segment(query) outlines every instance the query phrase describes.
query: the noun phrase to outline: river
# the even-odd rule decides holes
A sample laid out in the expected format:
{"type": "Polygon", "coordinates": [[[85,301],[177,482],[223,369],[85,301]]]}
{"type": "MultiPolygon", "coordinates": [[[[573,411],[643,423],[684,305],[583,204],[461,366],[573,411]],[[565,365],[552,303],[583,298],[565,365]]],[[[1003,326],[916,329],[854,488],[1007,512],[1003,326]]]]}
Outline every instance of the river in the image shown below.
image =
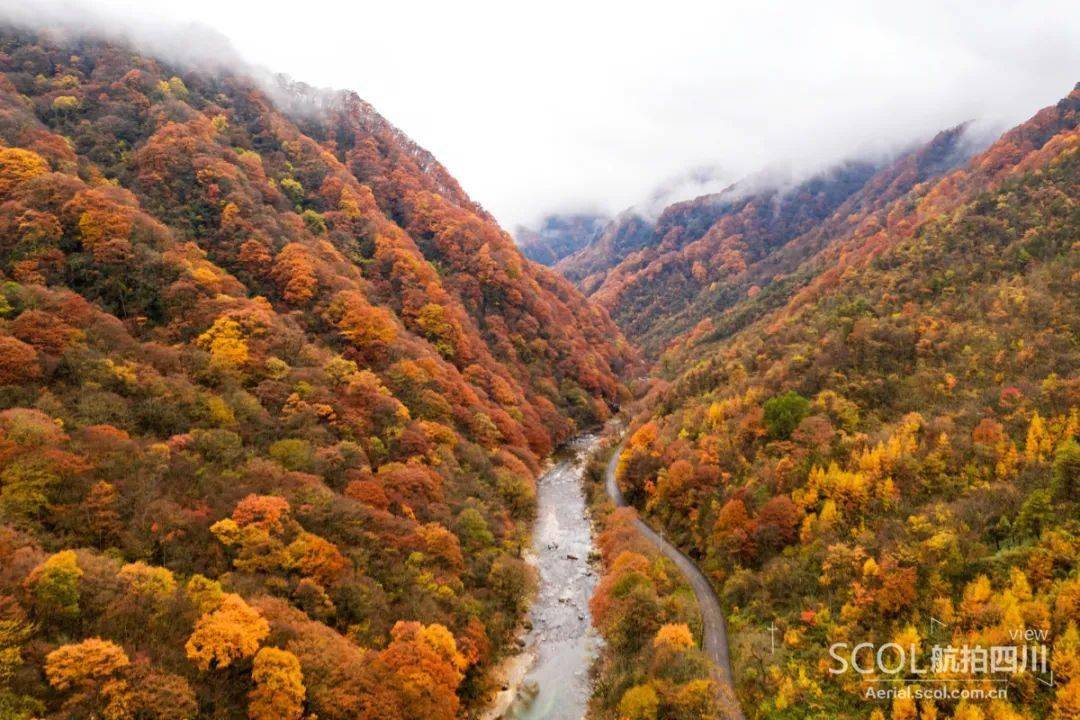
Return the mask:
{"type": "Polygon", "coordinates": [[[533,536],[531,559],[539,574],[539,589],[529,614],[531,629],[525,638],[525,649],[520,657],[523,679],[512,683],[514,697],[501,717],[511,720],[581,720],[585,715],[591,693],[589,671],[602,641],[592,628],[588,604],[597,582],[596,570],[588,560],[593,549],[592,529],[582,486],[582,474],[589,455],[596,446],[597,436],[585,435],[574,440],[561,450],[552,467],[537,480],[537,518],[533,536]]]}

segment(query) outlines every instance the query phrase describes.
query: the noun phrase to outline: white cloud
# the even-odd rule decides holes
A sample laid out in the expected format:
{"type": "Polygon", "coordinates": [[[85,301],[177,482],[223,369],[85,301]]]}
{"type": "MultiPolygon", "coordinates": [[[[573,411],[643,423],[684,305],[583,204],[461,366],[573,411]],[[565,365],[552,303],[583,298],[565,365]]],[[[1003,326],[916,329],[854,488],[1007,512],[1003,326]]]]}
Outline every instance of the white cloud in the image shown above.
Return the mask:
{"type": "MultiPolygon", "coordinates": [[[[698,167],[720,167],[732,179],[779,162],[809,170],[858,152],[875,152],[920,138],[972,117],[1012,125],[1063,96],[1080,77],[1080,4],[1073,1],[1028,3],[963,1],[761,3],[672,1],[646,3],[551,0],[541,3],[380,0],[376,2],[169,0],[94,0],[97,11],[125,18],[140,33],[175,30],[195,20],[226,34],[244,58],[314,85],[353,89],[449,167],[468,192],[509,227],[553,209],[602,208],[613,212],[647,198],[659,183],[698,167]]],[[[60,6],[63,0],[0,0],[37,10],[60,6]]]]}

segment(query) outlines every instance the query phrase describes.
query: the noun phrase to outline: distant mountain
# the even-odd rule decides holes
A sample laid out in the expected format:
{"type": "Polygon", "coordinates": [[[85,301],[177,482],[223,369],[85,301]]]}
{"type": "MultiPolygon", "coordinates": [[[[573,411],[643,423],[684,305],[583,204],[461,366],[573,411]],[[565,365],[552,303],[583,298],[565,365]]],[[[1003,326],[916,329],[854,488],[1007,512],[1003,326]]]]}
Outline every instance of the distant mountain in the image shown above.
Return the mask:
{"type": "Polygon", "coordinates": [[[610,220],[609,216],[593,213],[576,213],[572,214],[551,214],[544,217],[537,228],[520,225],[515,229],[515,240],[522,254],[534,261],[549,267],[594,241],[610,220]]]}
{"type": "Polygon", "coordinates": [[[718,168],[705,167],[695,169],[660,183],[644,201],[626,210],[610,221],[591,241],[558,263],[557,270],[587,292],[595,289],[602,283],[605,273],[628,255],[653,241],[653,220],[666,208],[679,200],[700,195],[709,190],[721,191],[730,185],[718,168]]]}
{"type": "Polygon", "coordinates": [[[583,289],[587,294],[601,284],[607,272],[629,254],[639,249],[654,240],[653,224],[635,210],[631,209],[623,212],[614,219],[587,245],[563,259],[555,265],[555,269],[583,289]]]}
{"type": "Polygon", "coordinates": [[[722,191],[667,206],[653,223],[629,211],[608,226],[598,240],[558,264],[556,268],[607,309],[626,332],[655,356],[669,341],[755,285],[767,284],[775,274],[790,271],[831,237],[849,231],[858,218],[865,217],[923,181],[936,177],[967,160],[976,149],[960,127],[941,133],[934,140],[891,161],[855,161],[843,163],[795,184],[768,172],[737,183],[722,191]]]}

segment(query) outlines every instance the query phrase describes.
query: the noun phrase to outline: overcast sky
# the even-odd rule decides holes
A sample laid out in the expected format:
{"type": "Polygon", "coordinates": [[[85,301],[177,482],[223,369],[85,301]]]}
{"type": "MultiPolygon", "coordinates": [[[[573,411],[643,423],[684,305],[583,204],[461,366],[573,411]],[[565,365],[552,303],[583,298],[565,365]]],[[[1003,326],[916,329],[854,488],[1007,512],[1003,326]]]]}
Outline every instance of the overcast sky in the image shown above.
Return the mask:
{"type": "MultiPolygon", "coordinates": [[[[801,172],[858,153],[880,152],[973,117],[1011,126],[1065,95],[1080,77],[1080,2],[770,2],[662,2],[516,1],[306,0],[238,2],[223,0],[94,0],[99,11],[172,27],[196,20],[225,34],[244,58],[313,85],[353,89],[439,159],[507,228],[555,210],[598,209],[613,212],[642,201],[659,185],[696,168],[715,167],[727,181],[767,166],[787,165],[801,172]]],[[[0,4],[39,9],[46,0],[0,0],[0,4]]]]}

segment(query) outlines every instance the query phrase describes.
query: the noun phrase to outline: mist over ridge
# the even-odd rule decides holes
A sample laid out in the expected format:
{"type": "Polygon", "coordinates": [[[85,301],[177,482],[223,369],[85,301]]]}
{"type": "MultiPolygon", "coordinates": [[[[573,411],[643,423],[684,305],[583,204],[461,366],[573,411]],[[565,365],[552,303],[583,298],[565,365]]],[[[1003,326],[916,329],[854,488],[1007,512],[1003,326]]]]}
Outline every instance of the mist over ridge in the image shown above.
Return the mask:
{"type": "MultiPolygon", "coordinates": [[[[649,12],[602,1],[573,9],[560,1],[544,8],[512,8],[482,1],[468,10],[469,23],[459,23],[461,11],[429,2],[369,4],[346,10],[315,0],[300,13],[285,3],[265,2],[256,18],[241,4],[194,0],[183,5],[105,0],[93,4],[40,0],[30,5],[4,0],[8,13],[72,25],[120,27],[178,58],[201,56],[220,42],[198,43],[190,24],[208,25],[235,48],[227,56],[321,87],[353,90],[454,172],[471,196],[509,229],[549,214],[593,209],[611,216],[645,201],[665,178],[678,178],[703,167],[719,167],[732,182],[768,167],[789,162],[799,177],[852,157],[891,153],[971,118],[1002,129],[1023,120],[1029,109],[1051,103],[1073,80],[1065,69],[1080,66],[1080,50],[1069,34],[1080,25],[1076,4],[1051,2],[1039,6],[917,3],[898,9],[853,2],[829,2],[810,8],[765,5],[752,11],[688,2],[649,12]]],[[[674,199],[685,199],[717,189],[690,184],[674,199]]]]}

